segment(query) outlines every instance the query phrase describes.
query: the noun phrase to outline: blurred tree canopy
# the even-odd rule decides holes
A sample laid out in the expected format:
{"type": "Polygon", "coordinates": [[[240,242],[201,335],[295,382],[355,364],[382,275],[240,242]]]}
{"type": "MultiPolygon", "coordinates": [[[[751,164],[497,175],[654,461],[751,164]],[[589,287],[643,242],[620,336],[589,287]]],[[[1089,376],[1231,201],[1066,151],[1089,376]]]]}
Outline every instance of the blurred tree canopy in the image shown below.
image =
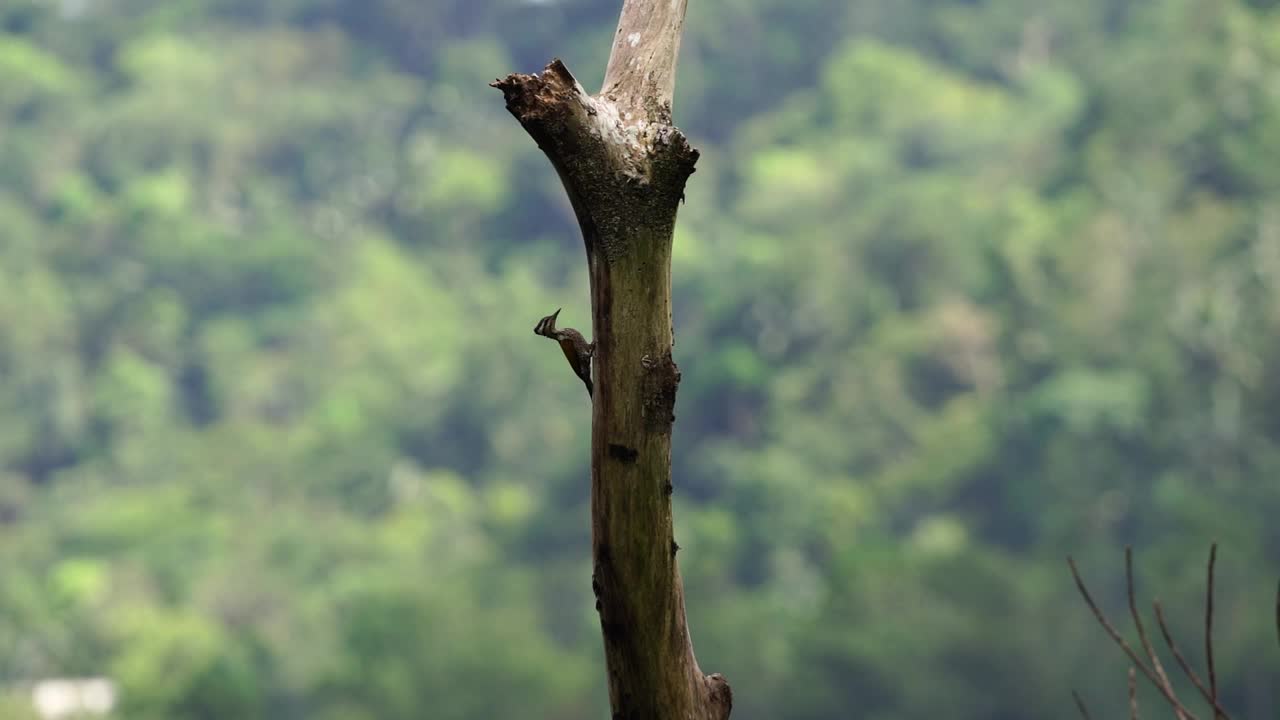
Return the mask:
{"type": "MultiPolygon", "coordinates": [[[[553,170],[508,119],[488,80],[562,56],[589,88],[598,84],[619,7],[606,0],[11,0],[0,7],[0,557],[0,714],[22,719],[26,683],[52,675],[108,675],[121,684],[120,719],[354,720],[601,717],[607,707],[589,580],[586,455],[589,409],[556,355],[529,336],[534,320],[561,305],[570,325],[588,318],[581,244],[553,170]]],[[[1280,6],[1266,0],[1082,0],[1051,7],[1025,0],[739,0],[691,3],[675,117],[705,154],[676,233],[676,356],[683,368],[673,469],[690,618],[703,666],[726,673],[736,687],[735,719],[1074,717],[1068,688],[1123,703],[1123,666],[1074,594],[1062,558],[1076,553],[1110,607],[1121,603],[1119,547],[1136,545],[1148,592],[1159,590],[1177,626],[1195,632],[1204,548],[1219,539],[1219,670],[1227,706],[1248,717],[1274,717],[1279,708],[1269,607],[1280,557],[1280,29],[1280,6]]]]}

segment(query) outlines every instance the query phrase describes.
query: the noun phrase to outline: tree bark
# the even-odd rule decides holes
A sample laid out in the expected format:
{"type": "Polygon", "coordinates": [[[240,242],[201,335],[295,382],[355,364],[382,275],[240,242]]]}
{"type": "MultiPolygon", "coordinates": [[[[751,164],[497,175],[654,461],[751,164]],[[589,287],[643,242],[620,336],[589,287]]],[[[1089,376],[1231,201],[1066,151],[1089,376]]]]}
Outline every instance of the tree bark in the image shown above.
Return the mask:
{"type": "Polygon", "coordinates": [[[610,701],[615,720],[722,720],[729,717],[732,699],[728,683],[719,674],[704,675],[697,665],[689,635],[672,527],[671,436],[679,371],[673,359],[670,270],[673,227],[686,182],[699,155],[670,121],[675,70],[686,0],[625,0],[601,94],[590,96],[559,60],[552,61],[540,75],[513,74],[492,84],[503,91],[508,108],[553,163],[568,194],[583,233],[591,288],[595,385],[592,421],[591,484],[593,583],[604,641],[610,701]]]}

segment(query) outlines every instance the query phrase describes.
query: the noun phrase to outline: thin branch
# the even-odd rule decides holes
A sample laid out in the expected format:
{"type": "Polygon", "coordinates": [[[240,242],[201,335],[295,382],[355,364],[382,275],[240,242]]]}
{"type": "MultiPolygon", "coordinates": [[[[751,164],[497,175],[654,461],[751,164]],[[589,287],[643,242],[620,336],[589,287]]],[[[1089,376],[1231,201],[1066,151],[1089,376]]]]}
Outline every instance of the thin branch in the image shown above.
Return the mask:
{"type": "Polygon", "coordinates": [[[1214,658],[1212,638],[1212,622],[1214,611],[1214,601],[1215,571],[1217,544],[1215,541],[1211,546],[1207,569],[1206,604],[1204,626],[1205,648],[1210,691],[1210,702],[1214,707],[1215,719],[1219,720],[1226,716],[1218,710],[1218,690],[1214,658]]]}
{"type": "Polygon", "coordinates": [[[1138,703],[1136,692],[1136,675],[1134,667],[1130,666],[1128,670],[1128,688],[1130,715],[1130,720],[1139,720],[1138,703]]]}
{"type": "Polygon", "coordinates": [[[1092,717],[1079,693],[1072,689],[1072,695],[1075,701],[1075,703],[1083,719],[1084,720],[1092,720],[1092,717]]]}
{"type": "Polygon", "coordinates": [[[1216,717],[1225,720],[1230,720],[1229,716],[1192,668],[1176,644],[1173,638],[1162,609],[1161,603],[1157,599],[1153,605],[1159,627],[1168,647],[1184,673],[1214,710],[1216,717]]]}
{"type": "Polygon", "coordinates": [[[1148,637],[1137,606],[1132,565],[1132,546],[1125,546],[1125,563],[1127,594],[1130,612],[1136,627],[1140,641],[1151,662],[1159,681],[1159,685],[1162,691],[1173,706],[1175,715],[1181,720],[1185,720],[1186,716],[1184,711],[1177,699],[1167,675],[1148,637]]]}
{"type": "Polygon", "coordinates": [[[1277,586],[1276,603],[1276,612],[1275,610],[1276,617],[1277,639],[1280,640],[1280,582],[1277,586]]]}
{"type": "Polygon", "coordinates": [[[1198,720],[1196,716],[1183,706],[1172,692],[1159,682],[1152,670],[1145,665],[1140,657],[1125,640],[1106,617],[1092,597],[1083,581],[1073,558],[1069,556],[1068,563],[1078,589],[1086,603],[1102,627],[1133,663],[1161,693],[1173,708],[1178,717],[1188,720],[1198,720]]]}
{"type": "Polygon", "coordinates": [[[1153,673],[1146,666],[1141,659],[1109,621],[1093,599],[1083,581],[1073,558],[1068,557],[1068,563],[1078,589],[1086,603],[1100,624],[1112,639],[1153,684],[1158,685],[1153,673]]]}

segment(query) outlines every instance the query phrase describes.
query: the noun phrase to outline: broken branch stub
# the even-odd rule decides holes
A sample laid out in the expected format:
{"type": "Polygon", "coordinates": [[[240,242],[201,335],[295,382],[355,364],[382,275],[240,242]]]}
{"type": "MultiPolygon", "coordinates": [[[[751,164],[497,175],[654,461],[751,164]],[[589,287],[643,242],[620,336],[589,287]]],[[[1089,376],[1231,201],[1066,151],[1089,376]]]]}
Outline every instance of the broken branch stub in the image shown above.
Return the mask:
{"type": "Polygon", "coordinates": [[[553,163],[568,194],[585,238],[589,258],[601,249],[608,260],[621,256],[627,249],[620,239],[635,236],[640,228],[669,233],[673,229],[677,204],[682,196],[686,179],[693,173],[699,152],[691,147],[684,135],[659,113],[649,114],[603,97],[590,96],[559,59],[555,59],[539,74],[513,74],[490,84],[503,92],[507,107],[553,163]]]}

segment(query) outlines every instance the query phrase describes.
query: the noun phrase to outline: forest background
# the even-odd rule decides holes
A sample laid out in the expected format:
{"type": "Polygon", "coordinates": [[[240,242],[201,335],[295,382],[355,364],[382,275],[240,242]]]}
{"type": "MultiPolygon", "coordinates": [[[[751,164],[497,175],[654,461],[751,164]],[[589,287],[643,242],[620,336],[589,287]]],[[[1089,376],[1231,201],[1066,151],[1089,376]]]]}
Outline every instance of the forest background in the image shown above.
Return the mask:
{"type": "MultiPolygon", "coordinates": [[[[1070,718],[1072,686],[1111,717],[1125,706],[1125,665],[1075,594],[1063,557],[1074,553],[1107,608],[1123,608],[1121,547],[1136,546],[1143,598],[1159,594],[1196,659],[1207,544],[1218,539],[1218,669],[1228,707],[1255,719],[1280,713],[1280,653],[1272,624],[1280,541],[1280,15],[1275,0],[898,0],[696,0],[691,2],[677,85],[676,121],[703,153],[678,225],[674,264],[676,358],[683,370],[674,451],[676,519],[692,629],[701,665],[731,678],[740,720],[1070,718]]],[[[107,676],[120,685],[119,719],[440,720],[587,720],[607,713],[599,632],[588,581],[588,400],[555,349],[530,333],[536,319],[563,305],[562,324],[589,326],[582,243],[555,173],[485,84],[561,56],[589,89],[598,87],[619,7],[613,0],[9,0],[0,5],[0,568],[0,717],[32,718],[27,686],[45,676],[107,676]]]]}

